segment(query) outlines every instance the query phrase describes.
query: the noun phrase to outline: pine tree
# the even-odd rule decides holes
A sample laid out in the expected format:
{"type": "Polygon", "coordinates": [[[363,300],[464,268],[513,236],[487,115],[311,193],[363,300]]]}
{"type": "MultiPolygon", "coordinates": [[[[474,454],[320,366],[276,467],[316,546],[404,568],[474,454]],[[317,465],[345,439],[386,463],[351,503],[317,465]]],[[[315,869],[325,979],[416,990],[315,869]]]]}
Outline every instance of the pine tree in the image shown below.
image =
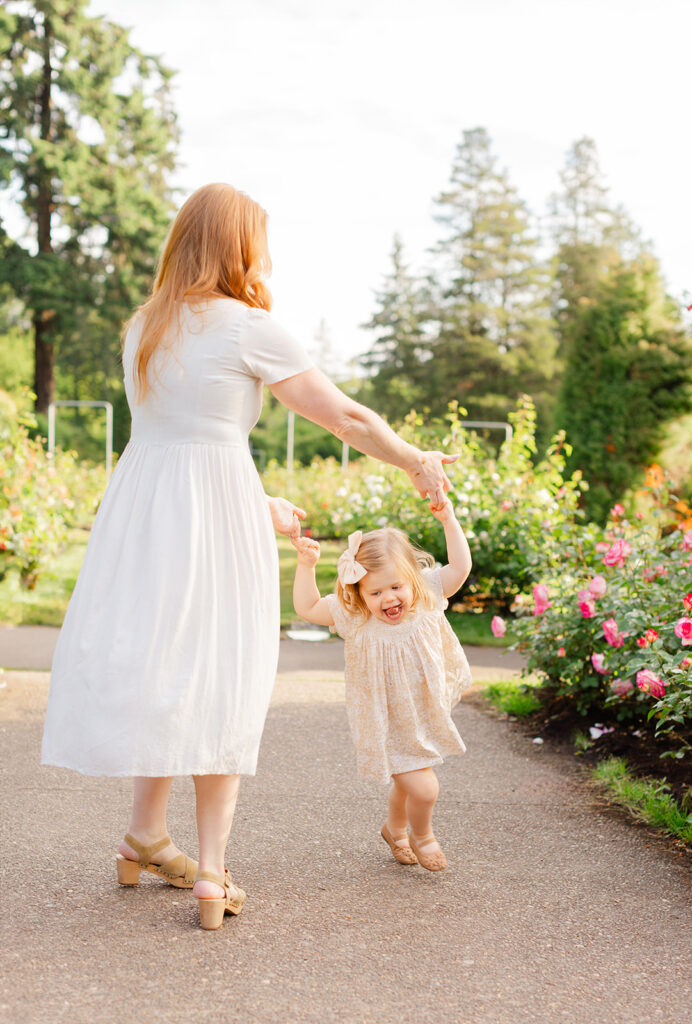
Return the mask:
{"type": "Polygon", "coordinates": [[[437,198],[437,218],[446,234],[435,249],[436,271],[433,278],[431,318],[435,326],[434,377],[444,399],[457,398],[474,418],[503,419],[521,391],[529,391],[544,419],[550,402],[555,347],[548,307],[548,274],[537,257],[538,241],[526,207],[503,170],[498,170],[486,129],[478,128],[465,132],[455,154],[449,188],[437,198]]]}
{"type": "Polygon", "coordinates": [[[34,331],[36,408],[45,412],[55,393],[56,361],[77,394],[83,386],[111,387],[118,376],[119,326],[147,291],[155,258],[173,209],[168,177],[175,164],[178,133],[170,96],[171,72],[155,57],[147,56],[130,44],[128,30],[102,18],[86,16],[87,0],[9,0],[0,11],[0,117],[4,128],[0,143],[0,186],[18,191],[32,237],[30,245],[21,240],[9,246],[2,273],[30,312],[34,331]]]}
{"type": "Polygon", "coordinates": [[[610,506],[635,484],[656,452],[667,424],[690,407],[692,376],[692,347],[681,329],[679,312],[666,296],[657,261],[650,255],[642,255],[637,261],[623,262],[600,277],[588,299],[575,308],[564,325],[566,360],[558,407],[558,421],[573,448],[569,469],[581,469],[589,485],[585,503],[588,515],[597,520],[604,520],[610,506]]]}
{"type": "Polygon", "coordinates": [[[399,236],[395,234],[391,256],[391,269],[376,297],[378,309],[364,327],[376,333],[372,348],[359,361],[369,374],[368,393],[376,393],[378,411],[392,420],[402,419],[414,406],[428,405],[436,396],[430,386],[429,374],[431,353],[423,322],[426,304],[422,288],[411,273],[405,262],[403,244],[399,236]]]}

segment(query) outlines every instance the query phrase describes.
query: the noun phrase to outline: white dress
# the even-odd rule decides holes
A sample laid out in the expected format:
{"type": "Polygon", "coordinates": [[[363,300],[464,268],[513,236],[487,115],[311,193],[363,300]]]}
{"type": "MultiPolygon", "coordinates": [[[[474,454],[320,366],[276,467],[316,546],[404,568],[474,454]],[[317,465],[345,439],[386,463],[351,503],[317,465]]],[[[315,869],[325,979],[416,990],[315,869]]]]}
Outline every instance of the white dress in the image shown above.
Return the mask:
{"type": "Polygon", "coordinates": [[[393,775],[440,764],[447,755],[465,752],[466,748],[451,717],[450,711],[473,681],[465,654],[444,613],[447,606],[439,570],[434,569],[423,572],[434,601],[433,609],[417,607],[401,622],[389,624],[371,616],[366,620],[345,610],[333,593],[327,598],[335,629],[345,640],[346,707],[360,775],[387,784],[393,775]]]}
{"type": "Polygon", "coordinates": [[[296,375],[313,365],[298,343],[265,313],[231,299],[218,299],[196,314],[183,306],[179,341],[154,359],[153,389],[141,404],[134,400],[133,367],[138,339],[136,327],[127,336],[123,356],[125,386],[132,415],[132,434],[103,497],[55,652],[42,751],[42,763],[71,768],[88,775],[135,776],[254,773],[278,657],[280,617],[277,546],[267,503],[249,448],[248,435],[261,412],[262,386],[296,375]]]}

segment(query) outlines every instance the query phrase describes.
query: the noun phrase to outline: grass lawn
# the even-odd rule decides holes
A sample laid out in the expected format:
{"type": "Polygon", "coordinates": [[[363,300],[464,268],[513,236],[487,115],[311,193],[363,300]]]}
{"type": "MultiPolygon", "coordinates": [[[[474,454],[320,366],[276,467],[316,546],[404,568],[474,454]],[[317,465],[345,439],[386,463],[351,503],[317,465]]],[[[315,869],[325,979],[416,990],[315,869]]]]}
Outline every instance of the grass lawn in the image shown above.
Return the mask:
{"type": "MultiPolygon", "coordinates": [[[[10,572],[0,584],[0,623],[16,625],[43,625],[60,626],[83,559],[88,538],[88,530],[72,530],[67,545],[51,566],[43,571],[34,590],[29,592],[20,587],[17,573],[10,572]]],[[[463,613],[449,612],[449,620],[462,644],[503,647],[512,640],[510,629],[504,639],[494,639],[490,629],[491,612],[463,613]]],[[[296,561],[296,552],[287,538],[278,537],[280,569],[281,603],[281,627],[286,628],[299,621],[293,609],[292,590],[296,561]]],[[[325,595],[333,590],[336,574],[337,559],[345,547],[342,541],[322,541],[321,556],[317,566],[317,580],[321,593],[325,595]]]]}
{"type": "Polygon", "coordinates": [[[58,555],[52,564],[40,573],[38,583],[34,590],[26,590],[20,586],[18,574],[12,571],[0,582],[0,623],[16,625],[38,625],[61,626],[85,552],[89,534],[87,530],[71,530],[67,547],[58,555]]]}
{"type": "Polygon", "coordinates": [[[600,763],[592,772],[594,778],[606,791],[613,801],[628,809],[635,818],[664,829],[692,846],[692,814],[688,814],[673,797],[665,783],[650,779],[643,779],[633,776],[629,770],[627,763],[623,758],[612,757],[608,760],[600,763]]]}
{"type": "Polygon", "coordinates": [[[521,718],[529,716],[540,707],[540,702],[532,691],[539,684],[539,680],[530,676],[519,680],[514,679],[498,681],[490,684],[484,689],[483,694],[489,701],[499,709],[514,717],[521,718]]]}

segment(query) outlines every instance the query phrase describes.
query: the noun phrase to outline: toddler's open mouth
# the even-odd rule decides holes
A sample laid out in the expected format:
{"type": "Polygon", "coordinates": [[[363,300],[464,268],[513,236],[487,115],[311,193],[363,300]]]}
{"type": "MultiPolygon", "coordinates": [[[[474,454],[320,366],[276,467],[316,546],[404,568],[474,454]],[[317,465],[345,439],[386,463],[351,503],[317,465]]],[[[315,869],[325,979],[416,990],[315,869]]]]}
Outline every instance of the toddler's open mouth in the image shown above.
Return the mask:
{"type": "Polygon", "coordinates": [[[386,617],[391,621],[396,621],[401,618],[403,611],[403,606],[401,603],[383,610],[386,617]]]}

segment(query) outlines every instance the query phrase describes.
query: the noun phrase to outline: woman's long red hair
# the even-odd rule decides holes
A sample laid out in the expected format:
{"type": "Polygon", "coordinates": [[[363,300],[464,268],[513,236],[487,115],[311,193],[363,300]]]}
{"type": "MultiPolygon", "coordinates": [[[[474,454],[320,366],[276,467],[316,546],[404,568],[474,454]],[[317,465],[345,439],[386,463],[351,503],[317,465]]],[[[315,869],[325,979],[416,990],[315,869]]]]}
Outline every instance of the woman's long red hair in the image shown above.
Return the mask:
{"type": "Polygon", "coordinates": [[[226,184],[208,184],[194,192],[181,207],[171,227],[160,258],[151,295],[126,325],[125,334],[135,319],[141,330],[135,361],[134,374],[138,399],[144,399],[150,387],[147,371],[150,360],[173,326],[179,323],[180,303],[221,296],[237,299],[250,306],[267,310],[271,309],[271,296],[263,280],[272,272],[266,230],[267,212],[244,193],[226,184]]]}

